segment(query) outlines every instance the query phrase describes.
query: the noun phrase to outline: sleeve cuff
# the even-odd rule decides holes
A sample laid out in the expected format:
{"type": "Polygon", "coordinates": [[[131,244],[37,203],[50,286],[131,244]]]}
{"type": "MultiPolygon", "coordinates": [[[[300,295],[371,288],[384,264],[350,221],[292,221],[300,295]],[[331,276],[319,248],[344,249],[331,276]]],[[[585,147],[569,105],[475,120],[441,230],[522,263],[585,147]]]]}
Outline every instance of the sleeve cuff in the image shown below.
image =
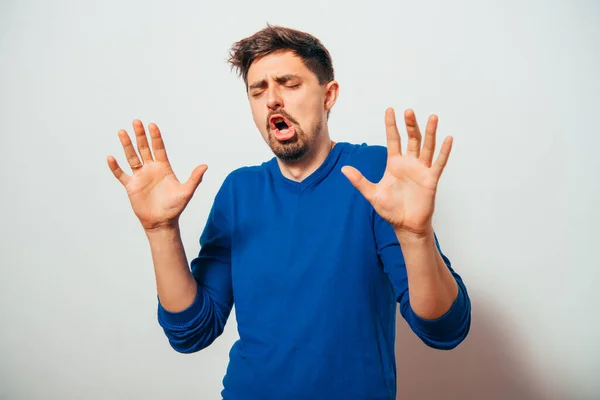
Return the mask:
{"type": "Polygon", "coordinates": [[[204,304],[204,303],[200,288],[198,286],[196,296],[192,304],[187,308],[178,312],[172,312],[165,309],[160,302],[160,300],[157,295],[158,305],[158,317],[161,322],[171,326],[184,326],[188,325],[193,321],[201,314],[204,304]]]}
{"type": "Polygon", "coordinates": [[[413,329],[428,338],[438,341],[448,341],[448,338],[452,338],[459,337],[467,324],[468,317],[470,312],[470,304],[461,281],[457,281],[458,287],[458,293],[457,297],[448,311],[443,315],[433,320],[423,319],[415,313],[409,305],[411,317],[411,324],[413,329]]]}

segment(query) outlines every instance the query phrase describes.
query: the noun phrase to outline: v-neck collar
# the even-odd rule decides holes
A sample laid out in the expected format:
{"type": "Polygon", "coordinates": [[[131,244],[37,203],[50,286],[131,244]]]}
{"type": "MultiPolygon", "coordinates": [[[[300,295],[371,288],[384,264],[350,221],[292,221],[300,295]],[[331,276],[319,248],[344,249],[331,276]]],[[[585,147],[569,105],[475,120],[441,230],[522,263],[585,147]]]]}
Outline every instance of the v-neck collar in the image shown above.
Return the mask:
{"type": "Polygon", "coordinates": [[[268,164],[274,177],[282,182],[292,189],[300,192],[312,186],[317,184],[327,176],[335,165],[342,152],[343,142],[337,142],[330,151],[321,165],[312,173],[301,181],[295,181],[284,176],[281,171],[276,157],[273,157],[268,164]]]}

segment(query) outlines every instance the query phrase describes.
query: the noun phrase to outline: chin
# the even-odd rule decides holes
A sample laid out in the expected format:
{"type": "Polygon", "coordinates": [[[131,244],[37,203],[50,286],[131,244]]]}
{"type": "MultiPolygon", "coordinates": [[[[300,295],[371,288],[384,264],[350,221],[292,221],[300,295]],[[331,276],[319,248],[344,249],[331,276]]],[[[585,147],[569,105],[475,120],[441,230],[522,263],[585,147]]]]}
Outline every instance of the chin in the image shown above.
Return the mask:
{"type": "MultiPolygon", "coordinates": [[[[267,143],[276,157],[281,160],[288,163],[294,163],[302,161],[314,148],[316,135],[310,138],[299,126],[296,126],[296,135],[288,140],[280,141],[276,139],[270,130],[267,131],[267,143]]],[[[321,125],[319,123],[314,132],[320,132],[321,125]]]]}
{"type": "Polygon", "coordinates": [[[270,146],[275,156],[283,161],[288,162],[297,162],[303,159],[307,153],[308,153],[309,149],[306,143],[299,142],[298,140],[291,139],[288,141],[282,142],[278,142],[270,146]]]}

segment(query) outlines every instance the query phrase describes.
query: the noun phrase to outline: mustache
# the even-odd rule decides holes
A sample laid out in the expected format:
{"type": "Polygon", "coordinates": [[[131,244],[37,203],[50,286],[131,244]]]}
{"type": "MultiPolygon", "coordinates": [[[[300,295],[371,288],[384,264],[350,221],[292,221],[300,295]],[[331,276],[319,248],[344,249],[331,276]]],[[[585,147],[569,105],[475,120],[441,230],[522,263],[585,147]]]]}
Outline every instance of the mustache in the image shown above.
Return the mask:
{"type": "Polygon", "coordinates": [[[273,115],[277,115],[278,114],[283,116],[288,119],[288,120],[294,124],[298,125],[298,122],[285,111],[283,110],[280,110],[269,113],[266,120],[266,125],[267,131],[270,131],[270,125],[269,121],[273,115]]]}

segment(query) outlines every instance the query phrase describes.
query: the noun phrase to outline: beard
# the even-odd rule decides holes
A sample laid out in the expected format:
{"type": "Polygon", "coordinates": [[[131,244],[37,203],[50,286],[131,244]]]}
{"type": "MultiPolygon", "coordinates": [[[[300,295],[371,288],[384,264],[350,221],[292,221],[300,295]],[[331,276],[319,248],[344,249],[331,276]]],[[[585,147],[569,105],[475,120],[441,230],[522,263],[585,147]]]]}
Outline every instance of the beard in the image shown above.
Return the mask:
{"type": "MultiPolygon", "coordinates": [[[[267,121],[267,143],[275,156],[285,162],[292,163],[297,162],[301,160],[314,149],[316,140],[322,128],[322,121],[319,121],[313,129],[310,135],[306,133],[290,115],[280,110],[280,111],[272,114],[280,114],[286,117],[291,122],[292,122],[296,132],[295,136],[288,140],[280,141],[275,138],[271,130],[269,123],[267,121]]],[[[270,114],[267,120],[270,118],[270,114]]]]}

